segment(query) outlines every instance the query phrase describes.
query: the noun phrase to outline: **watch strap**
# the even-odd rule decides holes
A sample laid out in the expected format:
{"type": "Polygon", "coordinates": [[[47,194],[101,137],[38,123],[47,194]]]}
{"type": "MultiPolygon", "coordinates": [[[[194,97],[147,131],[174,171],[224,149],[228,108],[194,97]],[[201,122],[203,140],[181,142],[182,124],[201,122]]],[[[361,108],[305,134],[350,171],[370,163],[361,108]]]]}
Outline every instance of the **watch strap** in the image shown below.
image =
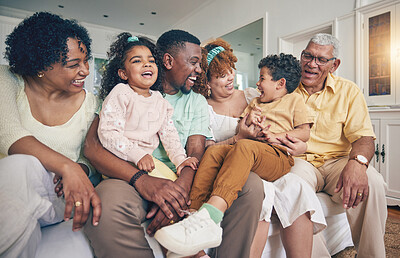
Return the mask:
{"type": "Polygon", "coordinates": [[[359,159],[358,158],[357,156],[359,155],[357,155],[353,156],[350,160],[354,160],[361,164],[366,166],[368,169],[369,163],[368,161],[364,162],[359,159]]]}

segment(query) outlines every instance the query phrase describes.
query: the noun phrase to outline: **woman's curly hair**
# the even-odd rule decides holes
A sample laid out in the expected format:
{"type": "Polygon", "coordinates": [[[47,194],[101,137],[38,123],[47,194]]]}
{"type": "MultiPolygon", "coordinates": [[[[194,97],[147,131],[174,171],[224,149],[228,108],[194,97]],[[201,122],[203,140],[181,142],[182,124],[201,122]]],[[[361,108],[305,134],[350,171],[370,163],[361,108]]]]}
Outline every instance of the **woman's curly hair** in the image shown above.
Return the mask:
{"type": "Polygon", "coordinates": [[[25,19],[14,29],[12,33],[8,35],[5,42],[6,46],[5,58],[8,60],[11,71],[22,76],[35,76],[38,72],[48,70],[53,64],[58,63],[66,64],[67,55],[69,50],[67,44],[68,38],[74,38],[78,40],[80,46],[82,44],[86,46],[87,52],[86,54],[88,59],[91,57],[91,40],[89,36],[88,31],[74,20],[64,19],[57,15],[46,12],[38,12],[25,19]]]}
{"type": "Polygon", "coordinates": [[[100,96],[101,99],[105,99],[111,90],[119,83],[127,83],[127,80],[124,80],[119,77],[118,72],[119,69],[124,69],[124,64],[127,58],[127,54],[133,47],[138,46],[144,46],[148,48],[154,57],[155,59],[158,70],[158,77],[156,81],[150,89],[158,91],[163,92],[161,85],[160,67],[159,56],[158,52],[155,45],[152,40],[145,37],[138,37],[138,41],[129,42],[128,39],[133,36],[127,32],[123,32],[118,35],[116,40],[112,43],[108,52],[107,51],[107,56],[108,60],[104,71],[101,83],[100,96]]]}
{"type": "Polygon", "coordinates": [[[286,88],[289,94],[291,93],[297,88],[301,78],[301,67],[299,62],[296,57],[290,54],[282,53],[278,55],[269,55],[259,61],[258,68],[261,69],[264,67],[268,68],[270,76],[271,76],[273,81],[276,81],[282,78],[286,79],[286,88]]]}
{"type": "Polygon", "coordinates": [[[233,54],[233,50],[230,44],[224,40],[219,38],[209,43],[202,48],[202,58],[201,65],[202,73],[198,77],[195,84],[192,88],[195,92],[199,93],[208,98],[208,89],[207,84],[211,79],[212,76],[216,76],[218,77],[224,75],[227,71],[231,71],[235,69],[235,64],[237,61],[237,57],[233,54]],[[207,61],[207,56],[210,51],[214,48],[219,46],[223,47],[225,50],[216,55],[208,65],[207,61]]]}

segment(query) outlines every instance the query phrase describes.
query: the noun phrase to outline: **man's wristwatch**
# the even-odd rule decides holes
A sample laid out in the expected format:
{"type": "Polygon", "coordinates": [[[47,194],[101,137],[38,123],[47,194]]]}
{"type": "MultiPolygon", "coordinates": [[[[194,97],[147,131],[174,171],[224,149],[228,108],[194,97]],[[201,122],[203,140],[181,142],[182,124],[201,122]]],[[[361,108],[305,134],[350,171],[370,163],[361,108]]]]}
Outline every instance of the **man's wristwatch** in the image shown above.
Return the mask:
{"type": "Polygon", "coordinates": [[[361,164],[366,166],[368,169],[369,162],[367,158],[365,156],[361,155],[357,155],[353,157],[352,156],[351,160],[355,160],[361,164]]]}

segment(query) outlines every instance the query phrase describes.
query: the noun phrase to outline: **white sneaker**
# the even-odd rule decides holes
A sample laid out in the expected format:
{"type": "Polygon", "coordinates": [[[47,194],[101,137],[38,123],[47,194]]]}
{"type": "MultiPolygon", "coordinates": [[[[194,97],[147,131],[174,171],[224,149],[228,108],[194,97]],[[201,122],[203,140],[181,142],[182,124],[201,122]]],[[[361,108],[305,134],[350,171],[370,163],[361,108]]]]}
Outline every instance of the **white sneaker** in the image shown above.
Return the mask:
{"type": "Polygon", "coordinates": [[[196,212],[180,222],[162,228],[155,233],[155,239],[164,247],[174,253],[184,256],[194,255],[198,253],[198,252],[207,248],[211,248],[219,246],[222,240],[222,228],[211,219],[207,210],[202,208],[200,211],[196,212]]]}

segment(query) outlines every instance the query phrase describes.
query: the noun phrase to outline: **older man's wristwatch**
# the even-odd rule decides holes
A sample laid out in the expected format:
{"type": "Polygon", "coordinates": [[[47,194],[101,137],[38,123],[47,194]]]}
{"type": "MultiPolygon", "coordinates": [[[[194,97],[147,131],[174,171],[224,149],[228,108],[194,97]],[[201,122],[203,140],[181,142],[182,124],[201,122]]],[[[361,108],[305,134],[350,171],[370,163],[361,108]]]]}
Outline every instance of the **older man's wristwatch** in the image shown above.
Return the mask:
{"type": "Polygon", "coordinates": [[[369,162],[367,158],[365,156],[361,155],[357,155],[351,158],[351,159],[355,160],[361,164],[366,166],[368,169],[369,162]]]}

